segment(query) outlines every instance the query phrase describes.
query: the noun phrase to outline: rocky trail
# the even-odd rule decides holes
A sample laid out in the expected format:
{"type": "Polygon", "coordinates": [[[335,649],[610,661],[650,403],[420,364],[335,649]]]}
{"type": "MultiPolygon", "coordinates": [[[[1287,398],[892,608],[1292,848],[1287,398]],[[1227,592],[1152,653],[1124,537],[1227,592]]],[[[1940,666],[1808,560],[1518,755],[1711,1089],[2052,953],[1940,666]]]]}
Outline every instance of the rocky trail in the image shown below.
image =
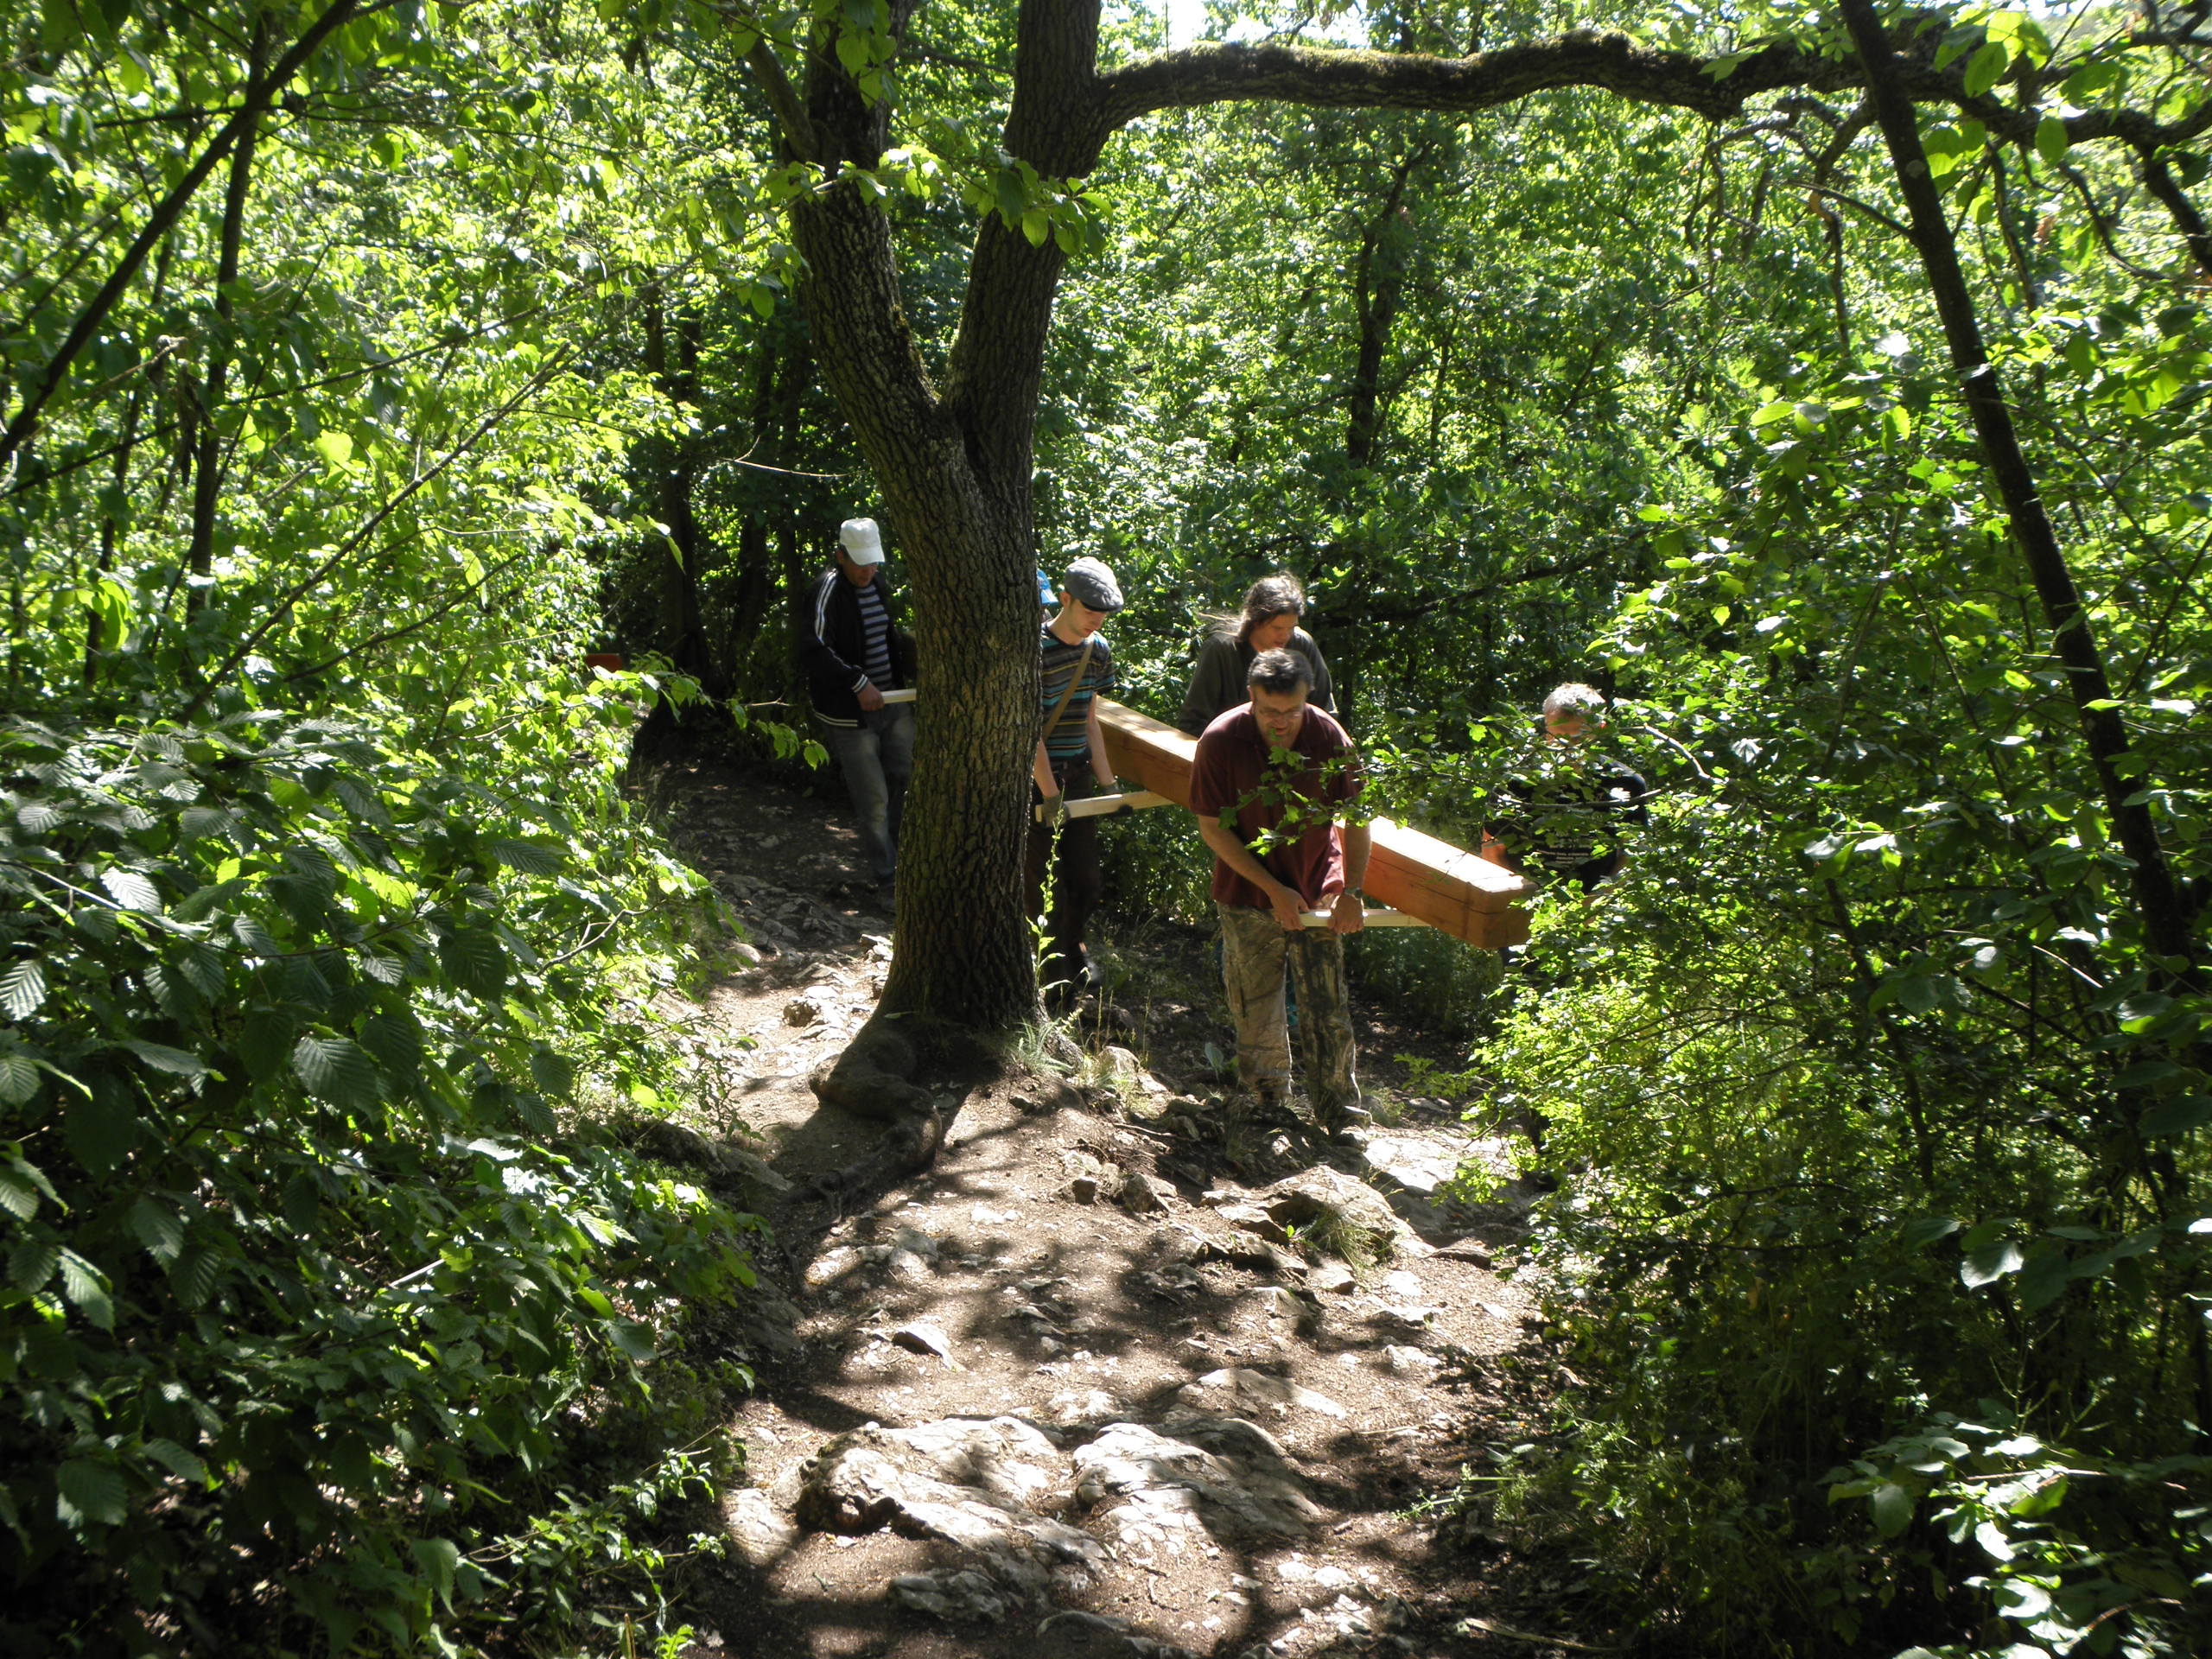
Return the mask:
{"type": "Polygon", "coordinates": [[[742,1315],[758,1385],[735,1427],[747,1446],[747,1483],[723,1497],[734,1562],[690,1617],[700,1633],[692,1649],[784,1659],[1225,1656],[1532,1655],[1605,1650],[1602,1637],[1544,1634],[1573,1624],[1573,1574],[1418,1506],[1455,1486],[1462,1464],[1528,1438],[1556,1380],[1528,1290],[1509,1276],[1521,1253],[1521,1195],[1463,1206],[1440,1191],[1462,1160],[1503,1152],[1471,1136],[1443,1102],[1405,1097],[1396,1061],[1419,1037],[1370,1020],[1361,1031],[1363,1073],[1379,1125],[1357,1146],[1316,1144],[1294,1131],[1225,1148],[1208,1103],[1227,1028],[1208,938],[1154,921],[1106,926],[1098,954],[1142,1002],[1094,1008],[1073,1031],[1084,1060],[933,1084],[958,1097],[934,1164],[915,1177],[845,1191],[834,1179],[881,1141],[884,1125],[817,1103],[807,1080],[868,1016],[889,958],[890,915],[849,884],[851,844],[835,804],[749,773],[676,764],[650,783],[682,847],[743,918],[752,963],[708,995],[701,1025],[730,1058],[727,1121],[671,1130],[774,1230],[742,1315]]]}

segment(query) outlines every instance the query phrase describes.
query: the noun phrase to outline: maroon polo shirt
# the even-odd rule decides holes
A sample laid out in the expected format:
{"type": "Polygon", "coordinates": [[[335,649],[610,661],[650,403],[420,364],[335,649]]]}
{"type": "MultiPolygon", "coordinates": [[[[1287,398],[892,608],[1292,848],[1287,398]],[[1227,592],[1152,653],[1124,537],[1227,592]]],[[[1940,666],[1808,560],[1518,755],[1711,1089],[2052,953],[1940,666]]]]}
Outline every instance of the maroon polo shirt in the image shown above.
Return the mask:
{"type": "MultiPolygon", "coordinates": [[[[1190,807],[1202,817],[1218,820],[1233,812],[1235,831],[1248,848],[1262,832],[1281,826],[1295,804],[1300,825],[1294,838],[1277,845],[1260,860],[1272,875],[1300,893],[1309,907],[1319,907],[1344,887],[1341,832],[1332,823],[1333,809],[1358,797],[1364,783],[1351,740],[1334,718],[1309,704],[1291,751],[1294,758],[1273,764],[1249,702],[1212,720],[1198,741],[1190,782],[1190,807]]],[[[1211,894],[1224,905],[1269,909],[1266,893],[1217,857],[1211,894]]]]}

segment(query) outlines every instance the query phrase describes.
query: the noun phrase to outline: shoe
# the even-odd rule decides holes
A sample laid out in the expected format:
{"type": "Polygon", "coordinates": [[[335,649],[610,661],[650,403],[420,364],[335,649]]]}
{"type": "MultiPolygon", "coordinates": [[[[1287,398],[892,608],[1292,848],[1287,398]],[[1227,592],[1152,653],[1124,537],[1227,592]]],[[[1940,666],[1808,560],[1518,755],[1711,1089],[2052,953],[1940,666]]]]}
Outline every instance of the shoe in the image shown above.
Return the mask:
{"type": "Polygon", "coordinates": [[[1316,1111],[1316,1126],[1325,1139],[1338,1145],[1358,1144],[1373,1128],[1372,1115],[1363,1106],[1349,1106],[1325,1114],[1316,1111]]]}

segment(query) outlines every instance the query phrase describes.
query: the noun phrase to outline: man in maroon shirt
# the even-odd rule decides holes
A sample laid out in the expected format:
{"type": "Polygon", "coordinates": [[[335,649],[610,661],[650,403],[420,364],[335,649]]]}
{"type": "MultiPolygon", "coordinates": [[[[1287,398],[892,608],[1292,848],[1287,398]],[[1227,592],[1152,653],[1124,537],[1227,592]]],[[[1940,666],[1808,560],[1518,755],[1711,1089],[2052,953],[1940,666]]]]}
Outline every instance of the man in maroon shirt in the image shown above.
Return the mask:
{"type": "Polygon", "coordinates": [[[1263,1111],[1280,1108],[1290,1084],[1290,1052],[1285,1022],[1284,969],[1294,973],[1300,1007],[1300,1062],[1318,1125],[1339,1138],[1365,1121],[1357,1082],[1341,938],[1363,925],[1361,892],[1371,839],[1365,823],[1335,823],[1338,811],[1357,799],[1364,783],[1352,742],[1332,716],[1307,704],[1311,670],[1297,653],[1276,649],[1255,656],[1247,675],[1250,701],[1213,719],[1199,739],[1192,773],[1190,803],[1216,860],[1211,888],[1224,930],[1224,980],[1236,1029],[1239,1077],[1263,1111]],[[1325,913],[1327,925],[1306,926],[1303,912],[1325,913]]]}

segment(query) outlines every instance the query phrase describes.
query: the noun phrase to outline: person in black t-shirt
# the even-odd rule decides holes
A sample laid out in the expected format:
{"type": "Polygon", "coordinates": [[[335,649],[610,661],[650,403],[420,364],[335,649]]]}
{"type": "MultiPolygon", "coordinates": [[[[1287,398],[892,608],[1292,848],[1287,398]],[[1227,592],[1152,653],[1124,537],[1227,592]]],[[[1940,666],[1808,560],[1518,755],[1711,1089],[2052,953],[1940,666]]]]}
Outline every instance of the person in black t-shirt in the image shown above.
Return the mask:
{"type": "Polygon", "coordinates": [[[1587,685],[1570,682],[1555,688],[1546,698],[1529,762],[1507,780],[1484,834],[1483,857],[1526,874],[1573,880],[1586,893],[1619,873],[1627,861],[1618,825],[1647,823],[1649,785],[1642,775],[1592,747],[1608,722],[1604,696],[1587,685]]]}

